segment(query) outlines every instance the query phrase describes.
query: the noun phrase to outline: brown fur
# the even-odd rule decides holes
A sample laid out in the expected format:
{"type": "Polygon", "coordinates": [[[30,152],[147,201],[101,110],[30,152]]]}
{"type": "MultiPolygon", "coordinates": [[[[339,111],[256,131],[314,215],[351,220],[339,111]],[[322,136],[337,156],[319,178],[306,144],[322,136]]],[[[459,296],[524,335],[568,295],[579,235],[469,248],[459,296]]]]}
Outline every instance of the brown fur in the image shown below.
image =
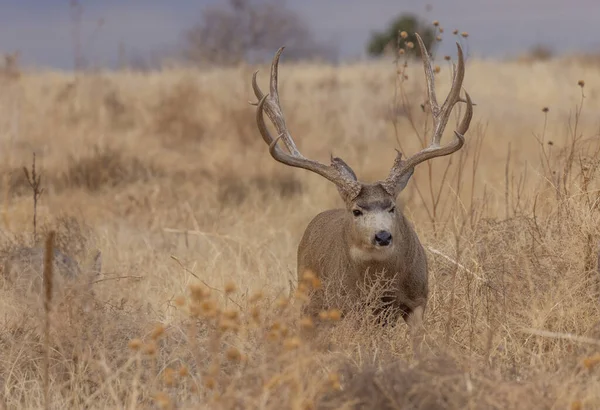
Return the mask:
{"type": "Polygon", "coordinates": [[[380,260],[367,259],[357,260],[352,254],[352,247],[365,247],[361,237],[356,235],[352,212],[355,202],[371,204],[387,200],[394,203],[395,199],[377,184],[365,185],[356,199],[347,203],[346,209],[334,209],[325,211],[317,215],[308,225],[299,245],[297,265],[299,281],[307,270],[313,271],[321,280],[324,285],[314,293],[307,306],[308,312],[315,314],[322,310],[332,308],[348,309],[351,302],[361,299],[359,288],[370,278],[366,276],[381,273],[389,280],[389,291],[382,302],[390,305],[388,310],[393,319],[401,315],[406,321],[413,310],[420,306],[425,310],[428,294],[428,282],[427,259],[423,248],[414,230],[400,210],[396,209],[393,216],[394,221],[392,233],[394,248],[386,257],[380,260]]]}

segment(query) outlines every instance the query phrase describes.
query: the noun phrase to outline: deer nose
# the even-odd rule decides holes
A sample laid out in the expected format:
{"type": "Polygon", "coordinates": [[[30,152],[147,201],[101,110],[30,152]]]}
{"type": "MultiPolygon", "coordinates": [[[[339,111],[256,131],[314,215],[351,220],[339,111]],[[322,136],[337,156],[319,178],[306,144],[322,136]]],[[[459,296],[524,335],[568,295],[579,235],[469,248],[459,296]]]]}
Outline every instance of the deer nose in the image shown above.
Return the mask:
{"type": "Polygon", "coordinates": [[[390,232],[381,230],[375,234],[375,241],[377,245],[382,246],[387,246],[391,243],[392,239],[392,236],[390,232]]]}

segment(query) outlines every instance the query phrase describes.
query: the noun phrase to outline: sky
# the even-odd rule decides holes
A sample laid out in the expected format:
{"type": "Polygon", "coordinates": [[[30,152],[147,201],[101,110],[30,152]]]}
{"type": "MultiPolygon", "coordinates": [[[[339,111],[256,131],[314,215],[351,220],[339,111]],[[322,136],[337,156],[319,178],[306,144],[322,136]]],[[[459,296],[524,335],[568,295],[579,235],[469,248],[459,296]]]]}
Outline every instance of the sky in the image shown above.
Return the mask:
{"type": "MultiPolygon", "coordinates": [[[[393,17],[408,12],[416,13],[427,21],[439,20],[446,31],[440,52],[450,52],[453,44],[448,33],[455,28],[469,33],[468,45],[470,54],[489,58],[500,58],[517,55],[537,44],[547,45],[558,53],[579,51],[600,52],[600,0],[316,0],[287,0],[286,4],[306,19],[312,29],[316,39],[337,44],[342,58],[355,58],[364,56],[365,46],[372,31],[383,30],[393,17]],[[431,11],[426,11],[426,3],[431,5],[431,11]]],[[[97,66],[111,67],[117,61],[120,43],[131,53],[141,55],[171,48],[180,43],[183,32],[197,22],[205,6],[227,2],[225,0],[81,0],[83,10],[81,39],[87,60],[97,66]]],[[[69,69],[73,67],[73,30],[69,0],[0,0],[0,54],[20,50],[20,59],[24,65],[69,69]]]]}

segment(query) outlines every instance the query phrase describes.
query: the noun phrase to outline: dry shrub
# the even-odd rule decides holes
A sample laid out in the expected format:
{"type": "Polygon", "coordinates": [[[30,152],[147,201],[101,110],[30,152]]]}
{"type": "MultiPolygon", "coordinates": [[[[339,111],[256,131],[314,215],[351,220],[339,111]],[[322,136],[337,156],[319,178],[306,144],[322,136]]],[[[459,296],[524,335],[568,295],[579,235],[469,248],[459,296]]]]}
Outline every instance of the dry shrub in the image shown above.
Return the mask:
{"type": "Polygon", "coordinates": [[[173,147],[190,144],[198,144],[206,135],[206,125],[202,117],[202,103],[206,96],[206,92],[190,77],[183,77],[165,94],[161,97],[159,102],[154,106],[152,115],[153,121],[153,129],[163,140],[166,146],[173,147]]]}
{"type": "MultiPolygon", "coordinates": [[[[119,352],[126,346],[131,332],[143,332],[149,325],[143,320],[144,312],[128,306],[116,308],[93,301],[93,309],[84,309],[91,296],[87,293],[84,300],[80,297],[72,298],[62,306],[55,302],[50,318],[52,323],[49,348],[52,365],[50,369],[51,391],[51,401],[61,403],[70,408],[83,408],[87,396],[102,389],[103,380],[100,375],[122,366],[127,357],[117,354],[103,354],[108,351],[119,352]],[[60,397],[68,397],[75,386],[83,394],[76,396],[71,395],[66,401],[60,397]]],[[[44,342],[41,336],[41,319],[38,312],[23,310],[4,327],[0,337],[0,346],[5,352],[14,356],[10,362],[4,361],[0,365],[0,384],[10,389],[8,395],[11,403],[21,402],[28,407],[43,408],[41,397],[32,394],[25,385],[13,382],[39,372],[42,367],[44,342]]],[[[33,385],[39,387],[40,380],[32,380],[33,385]]]]}
{"type": "Polygon", "coordinates": [[[7,192],[11,195],[19,196],[27,194],[31,189],[24,173],[22,167],[13,167],[15,168],[6,169],[2,171],[2,178],[0,178],[0,190],[3,192],[7,192]]]}
{"type": "Polygon", "coordinates": [[[136,125],[136,107],[132,99],[125,100],[119,88],[109,76],[93,73],[86,73],[73,80],[64,81],[57,89],[53,95],[53,104],[51,108],[51,115],[60,120],[60,123],[72,126],[83,125],[98,127],[105,127],[113,131],[129,130],[136,125]]]}
{"type": "Polygon", "coordinates": [[[278,173],[270,176],[258,175],[250,178],[242,176],[225,175],[218,177],[218,199],[221,204],[227,206],[237,206],[245,203],[250,196],[259,198],[259,200],[267,202],[272,200],[274,197],[286,199],[292,198],[303,194],[303,187],[301,181],[292,174],[282,173],[278,173]]]}
{"type": "Polygon", "coordinates": [[[212,95],[192,77],[184,76],[175,83],[152,108],[152,131],[160,137],[165,145],[170,148],[186,148],[200,145],[206,139],[212,142],[219,140],[241,143],[245,146],[258,144],[261,140],[256,128],[255,117],[255,110],[246,102],[247,96],[237,93],[218,95],[212,95]]]}
{"type": "Polygon", "coordinates": [[[144,182],[162,175],[163,171],[152,163],[143,161],[135,156],[127,156],[123,151],[108,147],[102,148],[95,146],[91,156],[79,158],[80,159],[71,158],[68,169],[57,178],[55,184],[58,189],[84,189],[92,192],[96,192],[106,188],[114,188],[137,182],[144,182]]]}
{"type": "Polygon", "coordinates": [[[7,53],[3,55],[3,63],[0,67],[0,84],[5,81],[11,82],[18,80],[21,76],[21,69],[19,60],[20,58],[20,53],[18,51],[11,53],[7,53]]]}
{"type": "Polygon", "coordinates": [[[58,215],[55,220],[40,227],[40,234],[41,238],[45,238],[51,230],[55,232],[54,241],[55,248],[68,255],[74,258],[81,258],[85,257],[89,249],[93,244],[93,228],[79,219],[68,215],[58,215]]]}
{"type": "MultiPolygon", "coordinates": [[[[313,402],[321,389],[308,378],[308,372],[317,370],[316,362],[310,355],[309,337],[311,328],[306,321],[298,321],[302,301],[306,294],[298,294],[291,300],[283,296],[277,299],[268,298],[260,292],[236,298],[236,286],[229,282],[222,291],[194,282],[189,288],[189,295],[176,297],[174,301],[178,311],[177,327],[186,331],[181,332],[157,323],[154,328],[129,341],[130,353],[135,362],[128,361],[130,368],[124,370],[120,379],[132,382],[135,388],[123,393],[142,402],[179,407],[235,408],[247,406],[249,397],[263,397],[265,408],[278,408],[313,402]]],[[[339,319],[323,319],[324,325],[339,319]]]]}
{"type": "Polygon", "coordinates": [[[220,129],[223,136],[218,137],[223,138],[226,136],[236,142],[241,144],[244,150],[251,146],[259,146],[264,144],[256,127],[255,110],[248,104],[239,104],[244,99],[240,98],[231,104],[223,103],[219,110],[222,114],[220,129]]]}
{"type": "Polygon", "coordinates": [[[109,121],[114,129],[121,130],[125,130],[135,128],[136,123],[136,119],[130,102],[126,103],[117,88],[106,90],[103,100],[103,105],[106,111],[109,121]]]}
{"type": "Polygon", "coordinates": [[[483,409],[529,409],[548,408],[552,402],[540,392],[540,386],[519,384],[498,380],[484,369],[469,369],[468,364],[459,362],[447,354],[443,353],[436,357],[434,356],[411,367],[406,362],[389,358],[361,365],[346,363],[341,366],[340,377],[342,389],[322,398],[316,408],[323,409],[394,409],[435,410],[472,408],[483,409]]]}
{"type": "Polygon", "coordinates": [[[89,248],[93,245],[93,231],[91,227],[84,222],[72,216],[64,215],[59,215],[52,220],[45,223],[39,227],[38,243],[30,243],[27,237],[30,233],[26,232],[9,237],[4,235],[0,237],[0,255],[6,255],[20,248],[34,246],[43,246],[43,242],[47,234],[51,231],[55,231],[55,237],[54,241],[56,249],[66,254],[75,258],[84,257],[89,248]]]}

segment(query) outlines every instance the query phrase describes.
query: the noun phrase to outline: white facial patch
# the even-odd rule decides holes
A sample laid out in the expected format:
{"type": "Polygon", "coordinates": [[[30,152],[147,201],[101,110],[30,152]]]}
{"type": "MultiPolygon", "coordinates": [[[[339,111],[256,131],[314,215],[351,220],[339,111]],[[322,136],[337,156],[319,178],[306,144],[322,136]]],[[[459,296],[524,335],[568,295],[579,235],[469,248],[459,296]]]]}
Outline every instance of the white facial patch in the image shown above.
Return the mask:
{"type": "Polygon", "coordinates": [[[387,211],[383,210],[384,211],[370,212],[366,214],[358,221],[359,229],[364,232],[370,232],[372,238],[378,231],[384,231],[393,232],[394,215],[387,211]]]}
{"type": "Polygon", "coordinates": [[[367,248],[363,248],[356,246],[352,246],[350,249],[350,255],[352,259],[356,262],[361,262],[378,261],[382,262],[388,259],[392,256],[393,252],[393,245],[383,247],[378,247],[372,246],[367,248]]]}
{"type": "Polygon", "coordinates": [[[378,232],[383,231],[389,232],[393,235],[394,231],[395,215],[386,210],[367,212],[355,221],[355,232],[360,243],[354,243],[350,249],[350,256],[357,262],[384,261],[390,258],[393,254],[396,237],[395,239],[392,235],[392,242],[387,246],[379,246],[375,244],[375,236],[378,232]]]}

